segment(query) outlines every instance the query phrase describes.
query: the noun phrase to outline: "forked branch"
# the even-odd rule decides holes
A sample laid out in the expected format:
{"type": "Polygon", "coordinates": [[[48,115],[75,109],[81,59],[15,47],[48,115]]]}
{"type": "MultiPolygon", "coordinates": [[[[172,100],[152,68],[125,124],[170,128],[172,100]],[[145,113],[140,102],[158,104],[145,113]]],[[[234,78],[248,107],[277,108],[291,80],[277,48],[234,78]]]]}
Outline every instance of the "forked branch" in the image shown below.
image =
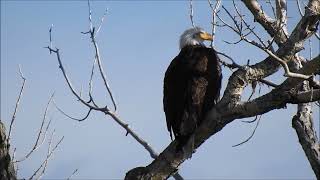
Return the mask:
{"type": "MultiPolygon", "coordinates": [[[[51,53],[55,53],[58,61],[59,67],[69,88],[74,96],[76,96],[81,103],[89,108],[87,115],[83,118],[80,119],[74,118],[68,115],[60,108],[56,106],[59,111],[68,117],[75,120],[80,121],[86,120],[92,110],[103,113],[111,117],[115,121],[123,128],[126,130],[126,134],[130,134],[133,138],[147,150],[152,158],[158,157],[158,155],[151,146],[129,127],[129,125],[119,118],[116,112],[117,106],[113,96],[111,92],[111,89],[108,83],[105,72],[103,68],[99,49],[98,44],[95,38],[98,31],[101,27],[105,14],[104,15],[97,31],[95,31],[95,28],[92,23],[91,10],[90,1],[88,1],[89,17],[89,31],[81,33],[85,34],[89,34],[92,43],[94,47],[95,56],[94,59],[91,71],[89,83],[89,101],[85,101],[76,91],[71,83],[71,82],[63,65],[59,50],[58,48],[54,49],[50,46],[46,47],[51,53]],[[95,102],[92,95],[93,85],[93,76],[96,63],[98,66],[98,68],[105,87],[114,107],[114,111],[110,110],[107,105],[103,107],[98,106],[95,102]]],[[[172,176],[176,179],[183,179],[177,172],[172,176]]],[[[51,28],[50,33],[51,35],[52,30],[51,28]]]]}

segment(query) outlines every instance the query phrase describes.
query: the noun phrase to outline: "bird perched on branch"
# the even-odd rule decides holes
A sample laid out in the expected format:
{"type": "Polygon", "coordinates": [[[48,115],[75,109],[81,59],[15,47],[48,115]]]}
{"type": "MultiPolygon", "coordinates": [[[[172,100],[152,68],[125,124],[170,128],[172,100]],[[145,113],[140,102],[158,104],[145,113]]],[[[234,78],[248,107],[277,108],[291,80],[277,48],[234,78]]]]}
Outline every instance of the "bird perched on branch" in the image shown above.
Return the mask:
{"type": "MultiPolygon", "coordinates": [[[[211,40],[214,38],[209,34],[198,27],[194,27],[185,31],[180,38],[180,52],[171,62],[165,74],[164,81],[164,93],[163,102],[168,131],[172,140],[172,131],[175,138],[178,142],[177,150],[181,150],[184,145],[188,142],[196,128],[200,125],[206,114],[215,105],[219,98],[221,86],[222,75],[218,57],[214,49],[206,47],[204,43],[205,40],[211,40]]],[[[190,143],[194,143],[192,139],[190,143]]]]}

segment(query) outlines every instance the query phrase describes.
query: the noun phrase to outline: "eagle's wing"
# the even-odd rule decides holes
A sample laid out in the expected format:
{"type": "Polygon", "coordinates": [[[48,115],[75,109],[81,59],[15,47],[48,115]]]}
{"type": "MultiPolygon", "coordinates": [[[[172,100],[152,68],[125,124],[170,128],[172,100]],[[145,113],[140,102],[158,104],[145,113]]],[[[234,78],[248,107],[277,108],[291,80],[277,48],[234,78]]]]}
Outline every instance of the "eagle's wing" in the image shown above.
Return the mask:
{"type": "Polygon", "coordinates": [[[182,113],[185,105],[185,101],[187,82],[187,77],[185,77],[186,72],[181,56],[178,56],[173,59],[168,68],[165,74],[164,82],[164,86],[163,93],[164,93],[163,104],[166,117],[167,127],[172,139],[172,130],[175,137],[179,136],[179,132],[181,121],[182,113]]]}
{"type": "Polygon", "coordinates": [[[221,85],[221,70],[218,62],[218,58],[214,50],[212,49],[200,47],[194,47],[187,49],[183,49],[177,57],[170,64],[166,72],[164,80],[164,97],[163,101],[165,114],[166,114],[167,127],[171,136],[172,130],[176,138],[177,136],[187,136],[191,134],[200,123],[209,109],[210,110],[218,99],[221,85]]]}

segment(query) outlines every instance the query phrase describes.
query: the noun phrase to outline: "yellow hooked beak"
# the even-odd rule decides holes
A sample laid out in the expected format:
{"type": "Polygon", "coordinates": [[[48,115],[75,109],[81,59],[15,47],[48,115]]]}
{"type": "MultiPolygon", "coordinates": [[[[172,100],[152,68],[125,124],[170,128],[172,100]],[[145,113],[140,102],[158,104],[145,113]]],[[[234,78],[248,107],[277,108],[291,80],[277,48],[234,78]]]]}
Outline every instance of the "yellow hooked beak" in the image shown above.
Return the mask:
{"type": "Polygon", "coordinates": [[[213,39],[213,38],[209,33],[205,32],[201,32],[200,34],[200,38],[204,40],[208,40],[212,41],[213,39]]]}

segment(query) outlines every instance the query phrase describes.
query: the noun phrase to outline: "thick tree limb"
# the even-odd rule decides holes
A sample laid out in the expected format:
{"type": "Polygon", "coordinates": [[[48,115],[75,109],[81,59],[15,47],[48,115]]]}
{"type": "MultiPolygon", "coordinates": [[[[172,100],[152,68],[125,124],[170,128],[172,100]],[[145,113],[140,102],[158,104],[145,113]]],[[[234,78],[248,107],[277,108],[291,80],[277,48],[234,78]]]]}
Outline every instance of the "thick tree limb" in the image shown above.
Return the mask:
{"type": "Polygon", "coordinates": [[[296,130],[298,137],[300,143],[308,159],[315,174],[318,180],[319,178],[320,180],[320,146],[318,142],[318,139],[316,135],[316,131],[314,130],[312,117],[310,113],[310,108],[306,108],[306,109],[296,112],[298,113],[293,117],[292,121],[292,125],[295,130],[296,130]]]}
{"type": "Polygon", "coordinates": [[[285,42],[286,42],[287,38],[287,37],[284,32],[285,31],[279,31],[279,29],[277,26],[277,22],[266,14],[267,13],[263,11],[259,3],[255,0],[242,0],[242,1],[251,12],[257,22],[259,22],[263,27],[270,35],[271,36],[275,38],[275,42],[280,45],[285,42]]]}
{"type": "MultiPolygon", "coordinates": [[[[298,105],[298,109],[297,114],[293,117],[292,121],[292,125],[294,129],[295,129],[298,136],[299,141],[305,153],[314,172],[318,180],[319,178],[320,180],[320,145],[313,124],[312,111],[312,107],[311,103],[304,103],[298,105]]],[[[302,84],[302,93],[308,92],[312,92],[312,98],[315,98],[313,93],[312,88],[310,88],[307,82],[306,82],[302,84]]]]}

